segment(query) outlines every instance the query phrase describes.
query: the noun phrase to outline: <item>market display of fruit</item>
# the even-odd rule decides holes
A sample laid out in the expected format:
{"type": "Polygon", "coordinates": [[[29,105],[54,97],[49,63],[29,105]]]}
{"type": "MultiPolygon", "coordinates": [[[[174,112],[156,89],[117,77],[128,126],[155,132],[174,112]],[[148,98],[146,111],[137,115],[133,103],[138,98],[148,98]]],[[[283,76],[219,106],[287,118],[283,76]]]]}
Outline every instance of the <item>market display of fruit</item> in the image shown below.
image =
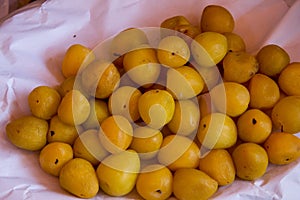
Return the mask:
{"type": "Polygon", "coordinates": [[[28,95],[28,106],[32,115],[23,116],[9,122],[6,126],[7,139],[18,148],[30,151],[39,151],[39,165],[44,172],[58,178],[60,187],[76,197],[85,198],[95,197],[101,191],[110,196],[118,197],[125,196],[135,189],[141,198],[152,200],[163,200],[172,196],[178,199],[207,199],[213,197],[220,187],[229,186],[237,179],[245,181],[252,181],[263,177],[267,170],[268,165],[286,165],[300,159],[300,138],[294,135],[300,131],[300,63],[290,61],[289,54],[277,44],[266,44],[255,55],[247,52],[247,45],[241,36],[234,32],[235,20],[229,10],[219,5],[208,5],[202,10],[200,24],[192,24],[187,17],[180,15],[161,20],[161,26],[156,28],[141,28],[129,27],[95,48],[91,49],[81,44],[70,44],[64,55],[61,71],[65,79],[57,87],[37,86],[28,95]]]}

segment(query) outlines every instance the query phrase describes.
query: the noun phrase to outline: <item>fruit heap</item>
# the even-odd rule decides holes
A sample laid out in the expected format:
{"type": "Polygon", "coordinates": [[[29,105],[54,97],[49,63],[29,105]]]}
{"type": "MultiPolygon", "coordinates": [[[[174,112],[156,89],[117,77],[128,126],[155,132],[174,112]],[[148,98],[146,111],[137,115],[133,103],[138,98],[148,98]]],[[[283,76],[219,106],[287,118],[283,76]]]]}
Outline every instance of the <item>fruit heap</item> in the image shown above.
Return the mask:
{"type": "Polygon", "coordinates": [[[300,63],[291,63],[288,53],[277,44],[269,44],[261,48],[255,56],[247,52],[245,43],[241,36],[233,32],[235,23],[232,15],[225,7],[210,4],[203,10],[199,27],[192,24],[183,16],[174,16],[164,20],[158,30],[159,39],[157,45],[151,44],[145,30],[134,28],[123,30],[109,41],[109,59],[103,59],[102,50],[92,50],[80,44],[73,44],[66,51],[62,65],[62,73],[66,79],[57,87],[37,86],[28,94],[28,99],[31,115],[18,118],[6,124],[6,132],[9,140],[18,147],[26,150],[39,151],[39,164],[45,172],[58,177],[61,187],[76,196],[83,198],[92,198],[101,190],[110,196],[123,196],[129,193],[135,188],[138,194],[145,199],[166,199],[172,195],[179,199],[206,199],[212,196],[220,187],[231,184],[236,180],[256,180],[266,173],[268,165],[284,165],[296,161],[300,155],[300,139],[293,134],[300,132],[300,63]]]}

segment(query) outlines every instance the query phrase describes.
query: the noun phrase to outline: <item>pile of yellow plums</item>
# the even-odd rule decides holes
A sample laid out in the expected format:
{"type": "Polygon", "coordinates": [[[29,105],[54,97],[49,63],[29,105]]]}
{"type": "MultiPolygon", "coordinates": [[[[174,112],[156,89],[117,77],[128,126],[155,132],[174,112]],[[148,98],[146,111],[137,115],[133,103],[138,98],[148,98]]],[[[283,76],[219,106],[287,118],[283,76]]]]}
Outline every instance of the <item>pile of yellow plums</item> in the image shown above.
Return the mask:
{"type": "Polygon", "coordinates": [[[211,198],[220,187],[232,184],[236,179],[252,181],[261,177],[266,173],[268,165],[284,165],[296,161],[300,155],[300,140],[295,134],[300,132],[300,63],[296,62],[291,63],[288,53],[276,44],[264,45],[255,56],[247,52],[245,42],[241,36],[233,32],[235,23],[232,15],[226,8],[216,5],[209,5],[203,10],[199,26],[192,25],[184,16],[172,16],[162,22],[160,28],[131,28],[124,30],[92,50],[80,44],[72,44],[66,51],[61,68],[65,79],[58,87],[37,86],[28,94],[28,103],[32,115],[23,116],[8,123],[6,129],[8,139],[19,148],[32,151],[40,151],[39,158],[40,167],[47,173],[58,177],[60,186],[75,196],[83,198],[93,198],[101,190],[106,194],[112,196],[124,196],[135,189],[142,198],[152,200],[162,200],[173,196],[179,199],[197,200],[211,198]]]}

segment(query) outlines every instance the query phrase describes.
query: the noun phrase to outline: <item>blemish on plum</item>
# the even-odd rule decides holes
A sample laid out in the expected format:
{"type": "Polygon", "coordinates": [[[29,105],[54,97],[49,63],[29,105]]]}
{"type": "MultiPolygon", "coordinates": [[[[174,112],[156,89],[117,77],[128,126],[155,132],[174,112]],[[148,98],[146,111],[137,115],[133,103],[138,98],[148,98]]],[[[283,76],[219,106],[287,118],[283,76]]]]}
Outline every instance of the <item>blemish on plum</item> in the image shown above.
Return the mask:
{"type": "Polygon", "coordinates": [[[52,131],[51,129],[50,134],[51,136],[55,135],[55,131],[52,131]]]}
{"type": "Polygon", "coordinates": [[[158,189],[159,190],[154,191],[157,193],[161,194],[162,192],[162,191],[158,189]]]}

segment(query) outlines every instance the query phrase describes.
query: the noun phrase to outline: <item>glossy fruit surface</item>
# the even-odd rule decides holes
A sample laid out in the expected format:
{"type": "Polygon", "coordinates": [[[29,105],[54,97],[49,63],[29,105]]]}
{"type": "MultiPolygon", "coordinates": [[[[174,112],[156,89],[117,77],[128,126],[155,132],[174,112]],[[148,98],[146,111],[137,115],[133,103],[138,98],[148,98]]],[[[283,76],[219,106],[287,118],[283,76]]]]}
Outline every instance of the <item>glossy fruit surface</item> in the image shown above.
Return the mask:
{"type": "Polygon", "coordinates": [[[224,57],[223,62],[223,66],[224,72],[223,79],[227,81],[231,81],[239,83],[244,83],[246,82],[256,74],[259,68],[258,63],[255,57],[252,55],[248,53],[244,52],[230,52],[224,57]]]}
{"type": "Polygon", "coordinates": [[[140,162],[138,154],[134,150],[125,151],[115,154],[113,154],[105,158],[99,165],[96,170],[99,183],[101,189],[107,194],[111,196],[123,196],[127,194],[132,191],[135,186],[138,174],[140,170],[140,162]]]}
{"type": "Polygon", "coordinates": [[[169,135],[164,138],[161,148],[158,153],[157,157],[159,162],[164,165],[168,167],[170,170],[175,171],[182,168],[194,168],[198,167],[199,163],[200,155],[200,150],[196,143],[190,139],[184,136],[176,135],[169,135]]]}
{"type": "Polygon", "coordinates": [[[6,125],[6,134],[10,142],[16,146],[22,149],[34,151],[42,149],[46,144],[47,140],[46,141],[46,137],[48,130],[48,122],[45,120],[30,115],[28,116],[24,116],[14,120],[10,122],[6,125]]]}
{"type": "Polygon", "coordinates": [[[258,73],[253,76],[249,82],[248,89],[249,89],[250,97],[250,107],[260,109],[266,109],[271,108],[276,104],[280,97],[280,91],[278,86],[276,82],[268,76],[260,73],[258,73]]]}
{"type": "Polygon", "coordinates": [[[91,163],[81,158],[74,158],[68,162],[64,165],[60,172],[59,179],[59,183],[62,188],[78,197],[83,198],[91,198],[97,195],[97,194],[99,190],[99,185],[96,173],[91,163]]]}
{"type": "Polygon", "coordinates": [[[139,99],[142,94],[140,90],[134,87],[130,86],[122,86],[115,90],[109,98],[108,103],[108,108],[111,114],[116,115],[121,115],[125,117],[130,121],[134,122],[140,118],[140,114],[138,108],[138,103],[139,99]]]}
{"type": "Polygon", "coordinates": [[[300,96],[287,96],[283,98],[273,107],[271,114],[271,118],[275,129],[294,134],[300,131],[300,126],[299,122],[300,118],[300,96]]]}
{"type": "Polygon", "coordinates": [[[294,63],[290,63],[285,69],[284,68],[281,72],[278,79],[278,84],[281,90],[282,90],[288,95],[300,95],[300,63],[298,62],[292,62],[294,63]]]}
{"type": "Polygon", "coordinates": [[[161,40],[158,46],[157,55],[157,57],[160,63],[168,67],[172,67],[174,68],[179,67],[184,65],[189,61],[190,57],[190,50],[188,44],[181,38],[177,36],[167,36],[161,40]]]}
{"type": "Polygon", "coordinates": [[[228,46],[228,50],[229,52],[233,52],[246,51],[246,45],[244,39],[239,34],[231,32],[226,32],[222,34],[227,38],[228,46]]]}
{"type": "Polygon", "coordinates": [[[136,151],[139,155],[141,159],[150,159],[156,156],[161,146],[163,140],[163,136],[160,130],[150,128],[150,127],[145,126],[142,126],[135,128],[133,132],[133,139],[131,143],[130,148],[136,151]]]}
{"type": "Polygon", "coordinates": [[[236,117],[240,115],[247,110],[248,106],[250,102],[250,95],[248,89],[243,85],[239,83],[233,82],[224,82],[216,86],[210,91],[211,99],[217,111],[224,113],[232,117],[236,117]]]}
{"type": "Polygon", "coordinates": [[[41,151],[39,157],[39,162],[41,167],[45,172],[54,176],[59,176],[60,171],[65,164],[70,160],[73,158],[73,152],[72,147],[68,144],[60,142],[52,142],[54,143],[47,144],[41,151]]]}
{"type": "Polygon", "coordinates": [[[295,161],[300,157],[300,139],[296,136],[289,133],[283,132],[275,132],[270,135],[270,137],[265,141],[264,146],[265,150],[266,149],[269,159],[270,162],[274,164],[281,165],[285,165],[295,161]]]}
{"type": "Polygon", "coordinates": [[[94,129],[99,128],[99,127],[103,120],[110,116],[110,114],[108,104],[106,101],[99,99],[95,99],[93,98],[89,100],[90,106],[90,112],[88,117],[84,123],[82,125],[86,130],[89,129],[94,129]]]}
{"type": "Polygon", "coordinates": [[[259,63],[260,69],[259,67],[259,72],[268,76],[274,77],[279,75],[282,70],[289,64],[290,60],[289,54],[281,47],[279,45],[273,44],[269,44],[262,47],[257,54],[256,57],[259,63]]]}
{"type": "Polygon", "coordinates": [[[202,145],[209,149],[219,149],[228,148],[234,145],[237,139],[237,130],[236,125],[232,118],[225,114],[219,113],[211,113],[202,118],[200,122],[197,134],[197,138],[202,145]]]}
{"type": "Polygon", "coordinates": [[[197,169],[180,169],[175,172],[173,179],[173,192],[175,196],[179,199],[184,200],[204,200],[209,198],[217,191],[218,187],[218,182],[213,179],[205,173],[197,169]]]}
{"type": "Polygon", "coordinates": [[[31,113],[35,116],[44,119],[48,120],[57,113],[57,109],[60,103],[61,99],[61,97],[57,90],[53,88],[46,86],[38,86],[31,91],[28,96],[28,102],[31,113]]]}
{"type": "Polygon", "coordinates": [[[95,55],[93,54],[92,50],[80,44],[73,44],[75,45],[71,45],[67,50],[64,56],[62,66],[62,71],[63,75],[67,78],[67,77],[76,76],[78,71],[80,70],[80,67],[82,67],[93,61],[95,59],[95,55]]]}
{"type": "Polygon", "coordinates": [[[191,134],[197,130],[198,128],[199,123],[200,119],[200,114],[199,107],[194,101],[190,100],[182,100],[180,101],[176,101],[175,104],[175,109],[174,114],[172,119],[167,125],[172,132],[177,134],[186,136],[191,134]]]}
{"type": "Polygon", "coordinates": [[[145,34],[143,30],[136,28],[129,28],[120,32],[116,35],[113,38],[110,44],[110,48],[109,49],[111,53],[111,55],[113,59],[114,60],[118,58],[128,52],[134,49],[140,45],[142,44],[146,44],[148,43],[148,39],[146,34],[145,34]]]}
{"type": "Polygon", "coordinates": [[[71,145],[73,145],[73,144],[75,140],[78,136],[81,129],[79,126],[77,126],[69,125],[61,121],[57,115],[56,115],[52,117],[49,124],[49,129],[47,135],[47,142],[62,142],[67,143],[71,145]]]}
{"type": "Polygon", "coordinates": [[[104,99],[110,96],[115,89],[119,86],[120,77],[120,73],[114,64],[109,62],[104,62],[97,60],[88,65],[82,72],[81,76],[80,77],[79,76],[77,82],[81,81],[82,85],[85,90],[90,95],[100,99],[104,99]]]}
{"type": "Polygon", "coordinates": [[[191,44],[191,50],[193,57],[197,63],[198,64],[202,67],[212,67],[214,66],[222,60],[226,54],[228,50],[228,45],[227,40],[225,36],[219,33],[215,32],[204,32],[202,33],[201,33],[195,37],[191,44]]]}
{"type": "Polygon", "coordinates": [[[231,13],[225,7],[217,5],[209,5],[204,8],[204,9],[202,13],[200,24],[201,25],[201,29],[203,32],[208,31],[218,32],[222,33],[227,32],[232,32],[234,28],[235,24],[234,19],[231,13]]]}
{"type": "Polygon", "coordinates": [[[98,131],[94,129],[89,129],[80,134],[75,141],[73,145],[73,149],[74,157],[78,158],[82,158],[90,162],[93,166],[97,166],[109,153],[103,146],[100,141],[98,135],[98,131]]]}
{"type": "Polygon", "coordinates": [[[166,86],[168,91],[172,94],[175,99],[181,100],[185,99],[189,99],[198,95],[201,93],[204,87],[204,81],[200,74],[196,70],[191,67],[187,66],[183,66],[174,69],[170,68],[167,73],[167,81],[166,86]]]}
{"type": "Polygon", "coordinates": [[[131,51],[126,53],[123,60],[123,66],[127,74],[131,79],[133,81],[139,85],[139,86],[148,87],[152,85],[152,84],[156,82],[160,74],[160,71],[161,67],[158,61],[158,59],[156,55],[156,49],[150,47],[149,45],[144,44],[139,46],[135,49],[131,51]]]}
{"type": "Polygon", "coordinates": [[[112,115],[104,120],[100,125],[99,136],[101,143],[104,147],[105,149],[111,153],[114,153],[121,152],[127,149],[130,145],[132,141],[133,131],[132,125],[130,123],[126,118],[120,115],[112,115]]]}
{"type": "Polygon", "coordinates": [[[87,99],[80,91],[76,90],[71,90],[64,96],[58,108],[57,113],[59,118],[62,122],[67,124],[70,125],[79,125],[83,123],[88,117],[90,113],[90,105],[88,100],[87,99]]]}
{"type": "Polygon", "coordinates": [[[138,194],[140,194],[144,199],[153,200],[164,200],[171,196],[172,192],[173,176],[170,170],[166,167],[162,165],[154,164],[150,165],[148,165],[143,168],[137,178],[136,187],[138,194]]]}
{"type": "Polygon", "coordinates": [[[265,173],[267,169],[268,163],[268,157],[267,153],[263,147],[257,144],[253,143],[242,143],[235,148],[232,154],[232,156],[236,169],[236,173],[239,178],[246,180],[255,180],[263,176],[265,173]]]}
{"type": "Polygon", "coordinates": [[[168,123],[169,123],[173,116],[175,108],[175,102],[172,96],[168,91],[159,89],[153,89],[143,93],[139,99],[138,106],[139,112],[142,119],[148,126],[155,129],[159,129],[168,123]]]}
{"type": "Polygon", "coordinates": [[[260,144],[264,142],[272,132],[272,121],[270,117],[262,111],[258,109],[250,109],[245,112],[238,118],[237,123],[238,134],[239,138],[246,142],[251,142],[260,144]]]}
{"type": "Polygon", "coordinates": [[[212,149],[208,154],[203,156],[200,160],[199,167],[200,170],[204,172],[212,178],[217,181],[220,186],[232,184],[235,179],[236,172],[235,171],[235,167],[231,156],[226,149],[212,149]]]}

